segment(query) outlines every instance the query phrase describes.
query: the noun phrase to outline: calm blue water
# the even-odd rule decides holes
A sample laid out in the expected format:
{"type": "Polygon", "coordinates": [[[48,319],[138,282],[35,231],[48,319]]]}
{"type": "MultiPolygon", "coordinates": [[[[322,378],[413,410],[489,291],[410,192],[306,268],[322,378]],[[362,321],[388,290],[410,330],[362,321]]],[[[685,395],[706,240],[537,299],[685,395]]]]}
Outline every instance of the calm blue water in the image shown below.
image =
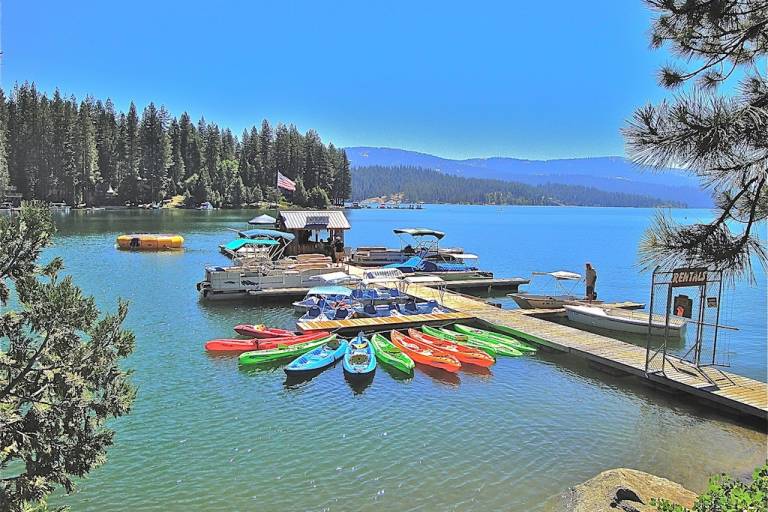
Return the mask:
{"type": "MultiPolygon", "coordinates": [[[[216,246],[232,238],[226,227],[242,227],[253,211],[80,212],[58,218],[59,233],[49,255],[61,255],[77,282],[106,309],[113,309],[118,296],[132,301],[127,325],[136,332],[137,347],[128,362],[140,391],[132,414],[113,423],[119,435],[106,464],[81,482],[77,494],[56,500],[82,510],[541,510],[551,497],[605,469],[622,466],[651,471],[700,490],[711,472],[746,472],[765,459],[766,434],[679,399],[651,391],[631,380],[604,375],[567,356],[547,354],[498,361],[489,374],[460,373],[455,379],[418,370],[413,378],[400,380],[381,370],[365,390],[351,389],[338,366],[299,386],[287,386],[282,369],[239,371],[235,358],[208,356],[201,347],[207,339],[232,335],[231,326],[243,322],[292,327],[296,319],[285,304],[213,304],[199,302],[194,286],[207,263],[225,263],[216,246]],[[184,253],[139,254],[113,250],[115,235],[131,231],[179,232],[187,238],[184,253]]],[[[649,277],[635,267],[637,242],[653,211],[624,209],[429,206],[424,210],[358,210],[347,212],[353,227],[347,239],[349,245],[398,245],[391,228],[417,226],[446,230],[445,245],[458,245],[481,256],[480,265],[502,276],[526,276],[533,270],[581,270],[588,260],[598,268],[601,299],[647,301],[649,277]]],[[[727,341],[733,371],[766,381],[766,275],[760,274],[757,287],[741,285],[728,298],[729,321],[741,328],[727,341]]],[[[684,210],[677,214],[690,220],[708,216],[706,211],[684,210]]]]}

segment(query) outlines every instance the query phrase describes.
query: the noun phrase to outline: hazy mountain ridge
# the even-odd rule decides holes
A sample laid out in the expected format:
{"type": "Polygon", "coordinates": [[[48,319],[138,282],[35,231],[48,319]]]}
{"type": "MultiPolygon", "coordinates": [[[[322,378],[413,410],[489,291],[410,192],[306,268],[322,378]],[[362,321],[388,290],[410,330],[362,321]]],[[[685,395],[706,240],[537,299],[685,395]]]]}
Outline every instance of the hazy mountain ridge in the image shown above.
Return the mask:
{"type": "Polygon", "coordinates": [[[545,160],[531,160],[502,157],[476,158],[460,160],[449,159],[423,153],[393,148],[359,147],[345,148],[352,167],[373,166],[410,166],[428,168],[448,174],[471,178],[480,178],[513,181],[533,185],[552,183],[593,187],[604,191],[646,195],[666,200],[682,202],[691,207],[708,207],[712,205],[709,193],[700,189],[696,179],[679,170],[661,173],[648,169],[642,169],[626,159],[618,156],[545,160]]]}
{"type": "Polygon", "coordinates": [[[639,207],[655,207],[659,206],[686,207],[682,202],[665,200],[643,195],[604,191],[589,187],[548,183],[540,185],[531,185],[518,182],[466,177],[443,173],[433,169],[409,166],[364,166],[352,168],[352,199],[358,201],[384,197],[392,198],[397,195],[400,201],[409,202],[476,204],[501,204],[555,206],[639,207]]]}

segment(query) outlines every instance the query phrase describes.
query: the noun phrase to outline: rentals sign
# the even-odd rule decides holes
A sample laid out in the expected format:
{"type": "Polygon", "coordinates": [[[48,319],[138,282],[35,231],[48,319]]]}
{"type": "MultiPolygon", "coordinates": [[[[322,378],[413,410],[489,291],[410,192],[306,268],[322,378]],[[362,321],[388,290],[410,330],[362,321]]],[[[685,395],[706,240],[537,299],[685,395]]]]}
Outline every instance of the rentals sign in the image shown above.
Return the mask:
{"type": "Polygon", "coordinates": [[[708,268],[679,268],[673,270],[670,284],[672,287],[691,286],[696,286],[705,285],[707,282],[708,272],[708,268]]]}

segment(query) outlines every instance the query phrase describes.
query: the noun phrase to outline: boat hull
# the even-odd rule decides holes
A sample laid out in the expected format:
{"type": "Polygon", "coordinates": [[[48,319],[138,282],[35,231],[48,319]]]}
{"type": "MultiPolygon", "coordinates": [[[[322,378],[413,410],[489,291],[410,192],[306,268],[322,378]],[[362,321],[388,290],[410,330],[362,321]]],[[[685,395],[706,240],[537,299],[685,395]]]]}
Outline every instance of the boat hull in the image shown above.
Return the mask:
{"type": "Polygon", "coordinates": [[[274,349],[246,352],[240,355],[238,361],[241,366],[247,366],[256,365],[298,356],[299,355],[326,343],[332,339],[335,339],[335,334],[331,336],[314,341],[274,349]]]}
{"type": "Polygon", "coordinates": [[[347,377],[353,379],[363,379],[371,377],[374,373],[376,368],[376,356],[374,347],[367,338],[360,335],[348,343],[344,354],[342,363],[344,372],[347,377]]]}
{"type": "Polygon", "coordinates": [[[434,367],[453,373],[458,372],[461,367],[460,361],[448,353],[431,347],[425,351],[422,344],[395,330],[391,331],[391,338],[392,343],[410,357],[414,362],[434,367]]]}
{"type": "Polygon", "coordinates": [[[372,336],[370,341],[374,347],[377,359],[381,363],[386,364],[406,374],[412,374],[415,364],[411,358],[394,345],[381,334],[377,333],[372,336]]]}
{"type": "MultiPolygon", "coordinates": [[[[570,306],[565,306],[569,321],[584,325],[605,330],[635,334],[649,334],[649,323],[647,319],[643,320],[638,318],[623,318],[618,316],[600,315],[586,310],[589,309],[600,309],[598,308],[586,308],[570,306]]],[[[669,336],[681,337],[685,335],[687,323],[675,321],[668,326],[668,331],[669,336]]],[[[650,332],[651,336],[659,337],[663,337],[666,331],[664,323],[654,320],[651,326],[650,332]]]]}
{"type": "Polygon", "coordinates": [[[319,372],[330,366],[343,357],[347,349],[348,344],[346,340],[337,341],[333,340],[302,355],[297,358],[283,369],[288,374],[298,375],[319,372]],[[337,345],[334,348],[333,344],[337,345]]]}
{"type": "Polygon", "coordinates": [[[536,348],[510,336],[480,329],[474,328],[461,324],[455,324],[453,327],[457,332],[493,343],[500,344],[507,346],[521,352],[528,353],[536,352],[536,348]]]}

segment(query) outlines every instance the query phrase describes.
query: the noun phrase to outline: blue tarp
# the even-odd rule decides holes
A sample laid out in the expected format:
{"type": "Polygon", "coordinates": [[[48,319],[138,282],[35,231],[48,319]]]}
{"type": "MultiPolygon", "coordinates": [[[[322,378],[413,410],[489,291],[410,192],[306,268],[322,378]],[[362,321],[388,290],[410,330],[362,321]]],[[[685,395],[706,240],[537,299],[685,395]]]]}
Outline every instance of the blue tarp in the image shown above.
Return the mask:
{"type": "Polygon", "coordinates": [[[386,265],[382,268],[394,268],[399,269],[404,272],[412,272],[418,269],[422,266],[423,262],[422,257],[414,256],[401,263],[395,263],[386,265]]]}

